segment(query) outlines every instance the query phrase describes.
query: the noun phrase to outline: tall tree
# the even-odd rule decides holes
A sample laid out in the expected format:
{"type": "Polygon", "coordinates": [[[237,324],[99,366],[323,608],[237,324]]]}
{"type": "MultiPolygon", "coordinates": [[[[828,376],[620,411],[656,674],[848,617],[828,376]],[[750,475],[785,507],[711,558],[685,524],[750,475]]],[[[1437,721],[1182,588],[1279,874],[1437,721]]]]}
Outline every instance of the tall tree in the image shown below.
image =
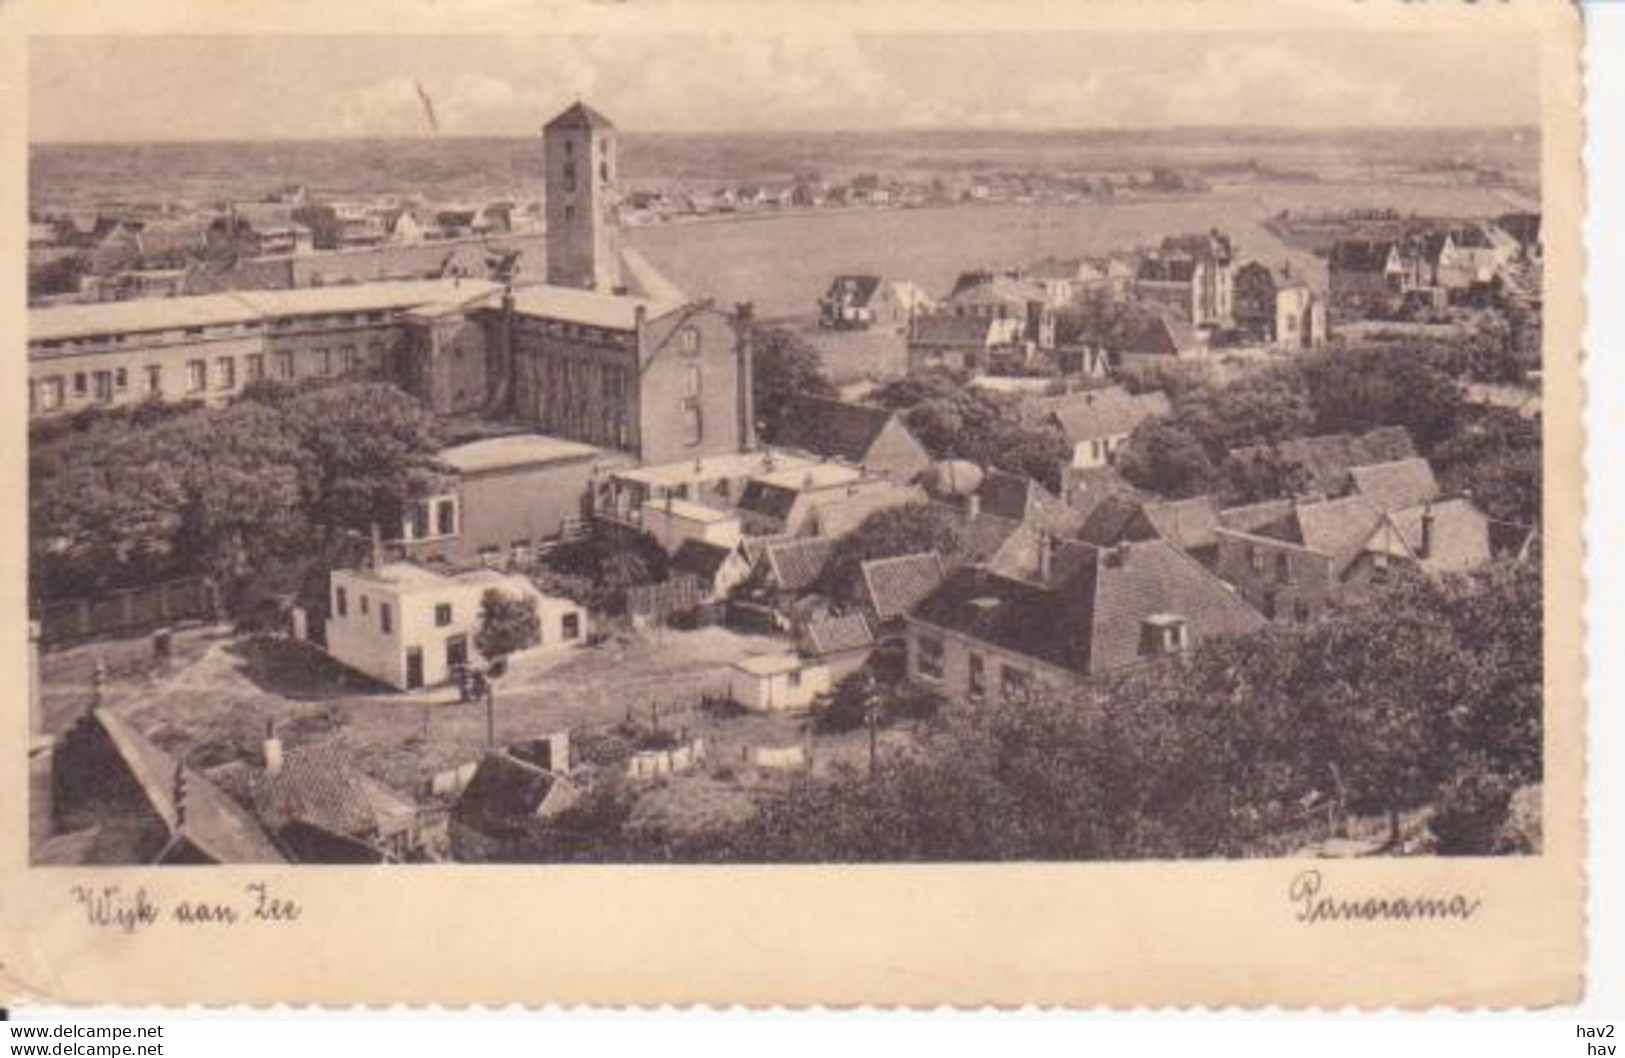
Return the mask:
{"type": "Polygon", "coordinates": [[[792,401],[799,397],[829,397],[835,395],[835,389],[825,372],[822,357],[818,350],[791,331],[772,327],[758,329],[753,338],[753,357],[752,376],[755,411],[765,440],[774,441],[782,435],[783,422],[792,401]]]}

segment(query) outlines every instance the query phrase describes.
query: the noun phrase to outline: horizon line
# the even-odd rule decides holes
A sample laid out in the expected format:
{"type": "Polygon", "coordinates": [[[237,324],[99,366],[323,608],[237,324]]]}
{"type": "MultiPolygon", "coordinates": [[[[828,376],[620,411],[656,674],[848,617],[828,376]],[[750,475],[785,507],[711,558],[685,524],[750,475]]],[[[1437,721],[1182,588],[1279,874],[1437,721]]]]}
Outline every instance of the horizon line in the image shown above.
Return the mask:
{"type": "MultiPolygon", "coordinates": [[[[1018,136],[1223,133],[1264,133],[1305,136],[1365,133],[1419,134],[1446,132],[1540,132],[1541,123],[1520,121],[1511,123],[1364,125],[1290,125],[1262,123],[1088,127],[1043,127],[1017,128],[989,125],[937,126],[902,126],[889,128],[767,129],[715,128],[664,129],[616,126],[618,132],[639,136],[867,136],[941,134],[968,134],[1018,136]]],[[[295,136],[230,136],[187,138],[28,139],[28,147],[151,145],[193,145],[263,143],[476,140],[524,140],[541,137],[541,124],[534,132],[332,134],[295,136]]]]}

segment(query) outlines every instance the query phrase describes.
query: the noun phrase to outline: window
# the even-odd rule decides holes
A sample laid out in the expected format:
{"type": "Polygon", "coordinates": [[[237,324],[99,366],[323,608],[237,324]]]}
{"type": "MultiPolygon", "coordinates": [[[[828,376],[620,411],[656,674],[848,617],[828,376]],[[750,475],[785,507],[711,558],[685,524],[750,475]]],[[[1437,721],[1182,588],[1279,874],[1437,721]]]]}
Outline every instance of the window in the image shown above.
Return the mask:
{"type": "Polygon", "coordinates": [[[407,535],[407,539],[424,539],[430,537],[430,511],[428,502],[420,502],[413,507],[410,525],[407,535]]]}
{"type": "Polygon", "coordinates": [[[1389,578],[1390,567],[1389,557],[1386,553],[1376,552],[1372,554],[1372,581],[1376,583],[1386,583],[1389,578]]]}
{"type": "Polygon", "coordinates": [[[325,377],[332,375],[332,360],[331,351],[327,349],[316,349],[317,375],[325,377]]]}
{"type": "Polygon", "coordinates": [[[234,358],[228,357],[221,357],[216,359],[216,385],[218,389],[230,390],[236,387],[236,363],[234,358]]]}
{"type": "Polygon", "coordinates": [[[369,597],[363,595],[359,597],[359,603],[360,613],[364,616],[369,613],[369,597]]]}
{"type": "Polygon", "coordinates": [[[435,612],[435,621],[436,627],[447,627],[452,623],[453,617],[453,609],[452,604],[446,603],[442,603],[436,605],[435,612]]]}
{"type": "Polygon", "coordinates": [[[352,345],[341,348],[341,371],[345,374],[353,374],[358,368],[356,347],[352,345]]]}
{"type": "Polygon", "coordinates": [[[291,351],[275,353],[276,376],[279,380],[288,381],[294,378],[295,370],[294,357],[291,351]]]}
{"type": "Polygon", "coordinates": [[[207,366],[204,360],[192,360],[187,363],[188,393],[200,393],[207,387],[207,366]]]}
{"type": "Polygon", "coordinates": [[[1247,548],[1248,562],[1253,572],[1260,573],[1264,570],[1264,555],[1262,550],[1254,544],[1248,544],[1247,548]]]}
{"type": "Polygon", "coordinates": [[[478,558],[481,565],[487,568],[496,569],[501,566],[501,549],[495,546],[487,546],[479,548],[478,558]]]}
{"type": "Polygon", "coordinates": [[[1282,583],[1291,583],[1293,578],[1292,567],[1289,554],[1283,551],[1276,554],[1276,579],[1282,583]]]}
{"type": "Polygon", "coordinates": [[[345,587],[339,586],[335,588],[335,612],[341,618],[347,616],[348,608],[347,592],[345,587]]]}
{"type": "Polygon", "coordinates": [[[43,380],[41,391],[41,401],[42,407],[48,410],[61,408],[64,402],[64,379],[58,375],[43,380]]]}
{"type": "Polygon", "coordinates": [[[934,680],[942,680],[944,673],[944,644],[940,638],[928,635],[921,635],[916,638],[916,670],[919,675],[934,680]]]}
{"type": "Polygon", "coordinates": [[[968,697],[974,701],[980,701],[984,699],[986,694],[986,682],[985,659],[981,654],[973,652],[969,654],[969,672],[967,690],[968,697]]]}
{"type": "Polygon", "coordinates": [[[1274,620],[1277,615],[1277,592],[1273,589],[1267,589],[1263,592],[1261,609],[1264,616],[1269,619],[1274,620]]]}
{"type": "Polygon", "coordinates": [[[799,689],[802,683],[802,673],[799,669],[788,672],[788,685],[790,689],[799,689]]]}
{"type": "Polygon", "coordinates": [[[576,189],[576,172],[574,164],[572,160],[567,159],[564,164],[562,170],[562,174],[563,190],[567,193],[574,193],[576,189]]]}
{"type": "Polygon", "coordinates": [[[1184,618],[1176,615],[1159,614],[1145,618],[1141,624],[1140,655],[1163,655],[1179,653],[1188,647],[1187,625],[1184,618]]]}
{"type": "Polygon", "coordinates": [[[88,376],[83,372],[77,372],[73,377],[73,386],[74,396],[82,398],[88,394],[89,389],[88,376]]]}
{"type": "Polygon", "coordinates": [[[382,341],[375,341],[369,342],[367,349],[367,365],[370,370],[382,370],[384,355],[384,346],[382,341]]]}
{"type": "Polygon", "coordinates": [[[581,623],[580,614],[572,612],[563,615],[561,622],[561,639],[565,641],[572,641],[580,638],[581,632],[581,623]]]}
{"type": "Polygon", "coordinates": [[[94,375],[94,398],[97,402],[106,403],[112,401],[113,391],[113,379],[111,371],[96,371],[94,375]]]}
{"type": "Polygon", "coordinates": [[[1303,600],[1299,599],[1294,601],[1293,608],[1294,619],[1299,622],[1305,622],[1309,620],[1311,615],[1309,605],[1303,600]]]}
{"type": "Polygon", "coordinates": [[[564,211],[564,219],[568,222],[573,222],[575,219],[575,208],[571,205],[566,205],[564,211]]]}
{"type": "Polygon", "coordinates": [[[696,398],[700,395],[701,375],[700,365],[696,364],[689,364],[685,366],[684,385],[684,396],[691,398],[696,398]]]}
{"type": "Polygon", "coordinates": [[[121,367],[114,370],[114,388],[119,391],[124,391],[128,389],[128,374],[126,368],[121,367]]]}
{"type": "Polygon", "coordinates": [[[524,567],[531,564],[533,557],[532,545],[530,540],[521,539],[512,541],[509,546],[509,554],[510,564],[515,566],[524,567]]]}
{"type": "Polygon", "coordinates": [[[609,166],[607,160],[600,162],[599,169],[600,180],[606,183],[610,180],[609,171],[609,166]]]}
{"type": "Polygon", "coordinates": [[[683,413],[685,430],[686,442],[690,446],[699,444],[703,437],[703,424],[700,410],[697,399],[689,398],[684,401],[683,413]]]}
{"type": "Polygon", "coordinates": [[[441,499],[436,502],[436,529],[439,536],[454,536],[457,531],[457,510],[455,501],[451,499],[441,499]]]}
{"type": "Polygon", "coordinates": [[[1005,665],[1001,671],[1001,697],[1006,703],[1019,704],[1030,701],[1031,691],[1031,676],[1026,670],[1005,665]]]}
{"type": "Polygon", "coordinates": [[[263,354],[250,354],[246,357],[245,366],[245,378],[247,382],[255,382],[263,380],[265,376],[264,359],[263,354]]]}
{"type": "Polygon", "coordinates": [[[381,631],[385,634],[390,634],[393,630],[393,613],[391,604],[386,602],[381,602],[379,608],[380,625],[381,631]]]}
{"type": "Polygon", "coordinates": [[[700,350],[700,336],[697,329],[691,326],[682,328],[678,333],[678,343],[679,351],[685,355],[697,355],[700,350]]]}

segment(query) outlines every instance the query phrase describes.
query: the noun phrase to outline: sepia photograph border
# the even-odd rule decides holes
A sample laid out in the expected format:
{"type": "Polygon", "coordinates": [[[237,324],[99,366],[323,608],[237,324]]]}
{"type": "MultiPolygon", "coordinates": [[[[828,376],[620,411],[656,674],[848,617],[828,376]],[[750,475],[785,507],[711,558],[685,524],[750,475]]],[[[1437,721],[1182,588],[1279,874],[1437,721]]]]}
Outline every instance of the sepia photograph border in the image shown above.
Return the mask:
{"type": "Polygon", "coordinates": [[[1503,4],[1242,0],[1206,3],[891,0],[884,4],[724,0],[559,4],[354,0],[328,7],[283,0],[236,4],[151,0],[116,6],[64,0],[0,6],[0,283],[8,309],[0,315],[0,401],[5,409],[3,555],[0,559],[0,706],[11,749],[0,757],[0,1003],[419,1005],[782,1006],[1453,1008],[1537,1007],[1575,1001],[1583,994],[1585,709],[1582,605],[1583,433],[1579,346],[1583,319],[1581,12],[1565,0],[1503,4]],[[26,463],[24,225],[28,163],[27,44],[31,35],[78,34],[791,33],[837,24],[848,32],[1122,32],[1177,28],[1181,32],[1500,34],[1540,48],[1545,269],[1543,506],[1545,727],[1543,852],[1527,857],[822,866],[499,866],[112,868],[31,868],[27,844],[26,463]],[[258,885],[298,913],[278,921],[134,928],[88,922],[82,893],[111,887],[166,903],[240,901],[258,885]],[[1341,900],[1460,900],[1467,913],[1430,919],[1320,919],[1304,913],[1303,888],[1341,900]]]}

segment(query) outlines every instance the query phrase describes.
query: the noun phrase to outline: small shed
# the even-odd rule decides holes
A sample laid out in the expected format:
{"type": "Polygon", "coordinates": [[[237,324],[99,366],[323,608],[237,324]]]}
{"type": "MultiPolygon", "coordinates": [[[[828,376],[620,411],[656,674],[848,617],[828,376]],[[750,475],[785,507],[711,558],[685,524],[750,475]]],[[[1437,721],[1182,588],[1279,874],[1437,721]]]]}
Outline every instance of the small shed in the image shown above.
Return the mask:
{"type": "Polygon", "coordinates": [[[730,697],[748,709],[767,712],[778,712],[807,709],[818,695],[829,690],[833,684],[829,667],[821,661],[808,660],[795,653],[786,653],[751,656],[734,663],[729,672],[730,697]]]}

